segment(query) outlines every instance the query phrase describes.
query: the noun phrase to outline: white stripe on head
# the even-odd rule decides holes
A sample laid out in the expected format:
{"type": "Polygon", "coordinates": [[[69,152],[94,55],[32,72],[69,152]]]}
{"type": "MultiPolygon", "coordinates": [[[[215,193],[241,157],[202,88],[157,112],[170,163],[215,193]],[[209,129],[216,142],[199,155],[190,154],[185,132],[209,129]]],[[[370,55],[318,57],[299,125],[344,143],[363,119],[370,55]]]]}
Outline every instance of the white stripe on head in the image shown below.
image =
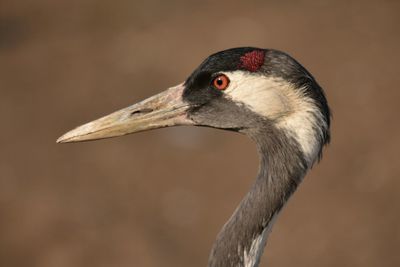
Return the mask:
{"type": "Polygon", "coordinates": [[[223,93],[234,101],[243,103],[252,110],[262,116],[274,121],[276,126],[284,131],[298,142],[308,162],[310,168],[318,156],[322,144],[320,142],[323,131],[327,126],[319,108],[312,99],[304,94],[304,90],[297,88],[292,84],[280,78],[263,76],[262,74],[252,73],[241,71],[236,71],[232,72],[223,72],[230,78],[230,83],[228,87],[223,93]]]}

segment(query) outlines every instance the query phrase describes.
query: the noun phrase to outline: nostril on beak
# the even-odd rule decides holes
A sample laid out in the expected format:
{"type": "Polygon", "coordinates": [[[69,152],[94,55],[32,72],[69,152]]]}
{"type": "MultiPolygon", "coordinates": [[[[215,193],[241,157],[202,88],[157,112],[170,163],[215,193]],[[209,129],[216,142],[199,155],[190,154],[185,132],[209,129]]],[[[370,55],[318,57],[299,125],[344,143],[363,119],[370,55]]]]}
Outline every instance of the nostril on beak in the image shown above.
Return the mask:
{"type": "Polygon", "coordinates": [[[130,116],[141,115],[143,115],[149,113],[153,111],[153,109],[149,108],[143,108],[145,109],[136,110],[132,112],[131,112],[130,116]]]}

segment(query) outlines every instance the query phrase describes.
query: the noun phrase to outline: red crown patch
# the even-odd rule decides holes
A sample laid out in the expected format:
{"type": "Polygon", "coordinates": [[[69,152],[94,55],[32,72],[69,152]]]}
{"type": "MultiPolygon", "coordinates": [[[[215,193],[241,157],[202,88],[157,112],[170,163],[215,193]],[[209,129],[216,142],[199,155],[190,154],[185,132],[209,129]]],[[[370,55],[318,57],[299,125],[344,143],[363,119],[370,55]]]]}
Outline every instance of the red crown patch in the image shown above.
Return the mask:
{"type": "Polygon", "coordinates": [[[261,50],[254,50],[252,51],[247,53],[240,57],[240,59],[239,68],[243,68],[249,71],[254,72],[258,71],[260,68],[264,63],[265,55],[265,51],[261,50]]]}

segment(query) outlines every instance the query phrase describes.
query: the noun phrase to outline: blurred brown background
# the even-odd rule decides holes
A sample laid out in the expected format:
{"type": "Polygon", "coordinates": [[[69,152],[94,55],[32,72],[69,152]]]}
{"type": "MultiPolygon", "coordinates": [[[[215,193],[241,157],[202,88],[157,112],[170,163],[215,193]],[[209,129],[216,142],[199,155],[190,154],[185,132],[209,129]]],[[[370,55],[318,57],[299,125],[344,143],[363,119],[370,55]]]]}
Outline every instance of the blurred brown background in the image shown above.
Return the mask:
{"type": "Polygon", "coordinates": [[[280,216],[267,245],[261,266],[400,266],[400,199],[399,122],[400,76],[399,71],[400,1],[243,1],[239,3],[228,1],[105,1],[101,0],[69,1],[40,0],[8,1],[2,0],[0,7],[0,267],[127,266],[206,266],[209,251],[217,233],[248,189],[256,174],[258,161],[254,145],[242,135],[202,128],[171,128],[102,141],[67,145],[55,145],[56,138],[77,125],[133,103],[184,80],[205,57],[214,52],[235,46],[254,46],[276,48],[290,53],[311,71],[324,88],[334,114],[331,145],[326,149],[323,161],[313,169],[280,216]]]}

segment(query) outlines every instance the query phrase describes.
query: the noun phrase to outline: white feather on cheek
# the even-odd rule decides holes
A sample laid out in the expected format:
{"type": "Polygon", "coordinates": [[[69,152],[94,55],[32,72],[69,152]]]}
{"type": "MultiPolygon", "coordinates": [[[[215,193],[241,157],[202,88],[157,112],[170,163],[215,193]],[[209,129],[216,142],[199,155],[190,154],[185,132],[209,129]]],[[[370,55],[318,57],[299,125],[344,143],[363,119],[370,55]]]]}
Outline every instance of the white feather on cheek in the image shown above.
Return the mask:
{"type": "Polygon", "coordinates": [[[284,96],[280,90],[281,84],[276,80],[258,75],[251,74],[240,72],[235,72],[228,75],[231,80],[229,87],[225,92],[231,98],[236,101],[242,102],[258,113],[271,119],[275,119],[290,109],[288,99],[284,96]]]}
{"type": "Polygon", "coordinates": [[[240,71],[223,73],[228,76],[230,80],[230,84],[224,92],[226,96],[237,102],[241,102],[255,112],[271,120],[275,121],[277,127],[283,129],[297,141],[306,157],[310,166],[313,164],[317,157],[320,148],[319,137],[322,133],[323,127],[327,127],[319,108],[315,105],[312,99],[304,95],[300,88],[296,88],[290,83],[278,78],[268,77],[258,74],[240,71]]]}

